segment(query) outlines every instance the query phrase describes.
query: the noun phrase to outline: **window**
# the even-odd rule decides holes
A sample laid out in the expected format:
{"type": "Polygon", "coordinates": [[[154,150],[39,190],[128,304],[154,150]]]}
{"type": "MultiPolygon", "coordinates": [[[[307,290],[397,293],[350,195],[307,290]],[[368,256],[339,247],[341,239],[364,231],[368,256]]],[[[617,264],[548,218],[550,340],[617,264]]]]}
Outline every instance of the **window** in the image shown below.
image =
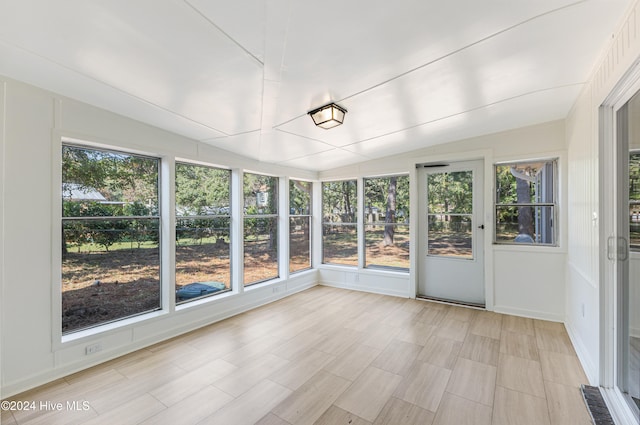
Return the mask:
{"type": "Polygon", "coordinates": [[[473,170],[450,171],[444,170],[427,173],[427,255],[463,259],[473,259],[473,229],[472,225],[473,215],[473,170]]]}
{"type": "Polygon", "coordinates": [[[364,214],[365,243],[366,247],[365,254],[365,267],[383,267],[409,269],[409,176],[391,176],[391,177],[369,178],[364,178],[364,205],[365,209],[364,214]]]}
{"type": "Polygon", "coordinates": [[[176,272],[176,303],[188,302],[198,298],[219,294],[231,289],[230,262],[230,180],[231,172],[227,170],[184,163],[176,163],[175,177],[176,191],[176,272]]]}
{"type": "Polygon", "coordinates": [[[629,158],[629,206],[630,244],[631,251],[640,251],[640,151],[631,151],[629,158]]]}
{"type": "Polygon", "coordinates": [[[323,222],[323,263],[349,265],[358,266],[357,215],[357,180],[322,182],[323,222]]]}
{"type": "Polygon", "coordinates": [[[501,164],[495,165],[496,187],[496,205],[495,215],[496,219],[495,236],[495,243],[507,243],[541,245],[556,245],[556,177],[557,159],[501,164]]]}
{"type": "Polygon", "coordinates": [[[160,256],[159,159],[113,151],[95,149],[71,145],[62,145],[62,154],[62,333],[68,333],[96,326],[160,308],[160,256]]]}
{"type": "Polygon", "coordinates": [[[244,173],[244,285],[248,286],[256,283],[279,277],[278,262],[278,178],[258,174],[244,173]]]}
{"type": "Polygon", "coordinates": [[[289,248],[290,254],[289,269],[291,273],[304,270],[311,268],[311,217],[312,210],[311,206],[312,194],[312,183],[290,179],[289,184],[290,221],[289,232],[289,248]]]}

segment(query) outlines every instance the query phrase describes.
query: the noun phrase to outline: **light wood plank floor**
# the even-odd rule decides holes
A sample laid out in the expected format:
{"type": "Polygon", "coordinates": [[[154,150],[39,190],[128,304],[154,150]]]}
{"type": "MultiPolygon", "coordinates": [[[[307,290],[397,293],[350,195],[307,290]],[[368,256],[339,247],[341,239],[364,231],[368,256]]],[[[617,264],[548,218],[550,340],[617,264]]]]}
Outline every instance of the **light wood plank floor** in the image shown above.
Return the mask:
{"type": "Polygon", "coordinates": [[[556,425],[591,424],[579,390],[580,384],[587,382],[563,325],[448,305],[321,287],[316,287],[274,303],[78,373],[13,398],[19,400],[59,402],[86,401],[89,408],[84,411],[60,411],[2,412],[2,424],[218,424],[303,425],[307,424],[474,425],[556,425]]]}

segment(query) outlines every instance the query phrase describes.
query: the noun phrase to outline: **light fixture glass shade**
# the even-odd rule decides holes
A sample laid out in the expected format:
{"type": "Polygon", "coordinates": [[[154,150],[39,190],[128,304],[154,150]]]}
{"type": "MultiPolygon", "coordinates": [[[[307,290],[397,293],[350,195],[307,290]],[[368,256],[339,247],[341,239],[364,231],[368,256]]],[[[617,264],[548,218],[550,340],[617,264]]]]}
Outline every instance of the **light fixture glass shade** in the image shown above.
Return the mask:
{"type": "Polygon", "coordinates": [[[333,103],[321,107],[308,113],[312,118],[316,126],[326,129],[332,128],[342,124],[347,110],[333,103]]]}

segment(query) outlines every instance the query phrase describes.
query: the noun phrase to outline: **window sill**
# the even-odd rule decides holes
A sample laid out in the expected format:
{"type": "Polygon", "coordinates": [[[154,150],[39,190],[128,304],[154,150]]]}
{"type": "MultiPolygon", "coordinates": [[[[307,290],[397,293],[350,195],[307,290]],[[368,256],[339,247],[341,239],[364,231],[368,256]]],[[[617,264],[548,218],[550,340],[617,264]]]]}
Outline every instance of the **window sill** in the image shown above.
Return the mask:
{"type": "Polygon", "coordinates": [[[551,246],[547,245],[543,246],[528,245],[508,244],[499,244],[493,243],[492,246],[494,252],[528,252],[556,254],[566,254],[566,249],[560,246],[551,246]]]}
{"type": "Polygon", "coordinates": [[[246,286],[244,287],[244,291],[245,293],[249,292],[263,288],[274,286],[282,283],[287,281],[285,279],[281,277],[276,277],[278,278],[275,278],[260,282],[249,285],[251,286],[246,286]]]}
{"type": "Polygon", "coordinates": [[[168,312],[164,310],[152,311],[154,312],[145,313],[132,317],[127,318],[110,323],[71,333],[66,335],[62,335],[61,340],[61,346],[84,340],[88,338],[105,335],[126,329],[134,326],[138,324],[155,318],[164,316],[168,314],[168,312]]]}
{"type": "Polygon", "coordinates": [[[335,264],[323,263],[317,268],[320,269],[334,270],[345,271],[355,271],[359,270],[358,266],[352,265],[343,265],[335,264]]]}
{"type": "Polygon", "coordinates": [[[401,277],[405,278],[409,276],[409,270],[392,269],[378,268],[372,267],[364,268],[360,268],[356,266],[339,265],[329,264],[322,264],[319,269],[340,271],[349,272],[356,272],[362,274],[395,277],[401,277]]]}
{"type": "Polygon", "coordinates": [[[384,275],[402,277],[408,277],[409,273],[409,269],[405,269],[397,268],[398,269],[379,267],[368,267],[361,269],[358,271],[364,274],[380,275],[384,275]]]}
{"type": "Polygon", "coordinates": [[[190,309],[199,306],[213,304],[220,301],[230,298],[237,294],[231,289],[218,294],[212,294],[212,295],[191,301],[176,305],[175,311],[178,312],[190,309]]]}

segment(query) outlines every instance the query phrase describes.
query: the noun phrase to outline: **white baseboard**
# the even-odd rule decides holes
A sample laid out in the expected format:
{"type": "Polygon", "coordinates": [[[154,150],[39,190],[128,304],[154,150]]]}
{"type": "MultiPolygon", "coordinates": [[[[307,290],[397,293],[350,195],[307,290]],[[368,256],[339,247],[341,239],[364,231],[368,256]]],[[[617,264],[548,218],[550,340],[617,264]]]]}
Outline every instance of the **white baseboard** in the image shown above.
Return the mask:
{"type": "Polygon", "coordinates": [[[565,327],[583,369],[589,381],[590,385],[595,386],[599,386],[599,369],[596,364],[595,364],[582,340],[575,331],[571,324],[565,321],[565,327]]]}
{"type": "Polygon", "coordinates": [[[547,312],[531,310],[516,308],[511,307],[502,305],[494,305],[493,311],[499,313],[512,315],[529,318],[543,320],[558,322],[564,322],[564,315],[547,312]]]}
{"type": "Polygon", "coordinates": [[[378,288],[364,285],[354,284],[355,283],[346,284],[343,282],[334,282],[326,280],[321,280],[318,284],[322,286],[326,286],[350,290],[393,296],[404,298],[409,298],[409,294],[405,291],[401,291],[385,288],[378,288]]]}

